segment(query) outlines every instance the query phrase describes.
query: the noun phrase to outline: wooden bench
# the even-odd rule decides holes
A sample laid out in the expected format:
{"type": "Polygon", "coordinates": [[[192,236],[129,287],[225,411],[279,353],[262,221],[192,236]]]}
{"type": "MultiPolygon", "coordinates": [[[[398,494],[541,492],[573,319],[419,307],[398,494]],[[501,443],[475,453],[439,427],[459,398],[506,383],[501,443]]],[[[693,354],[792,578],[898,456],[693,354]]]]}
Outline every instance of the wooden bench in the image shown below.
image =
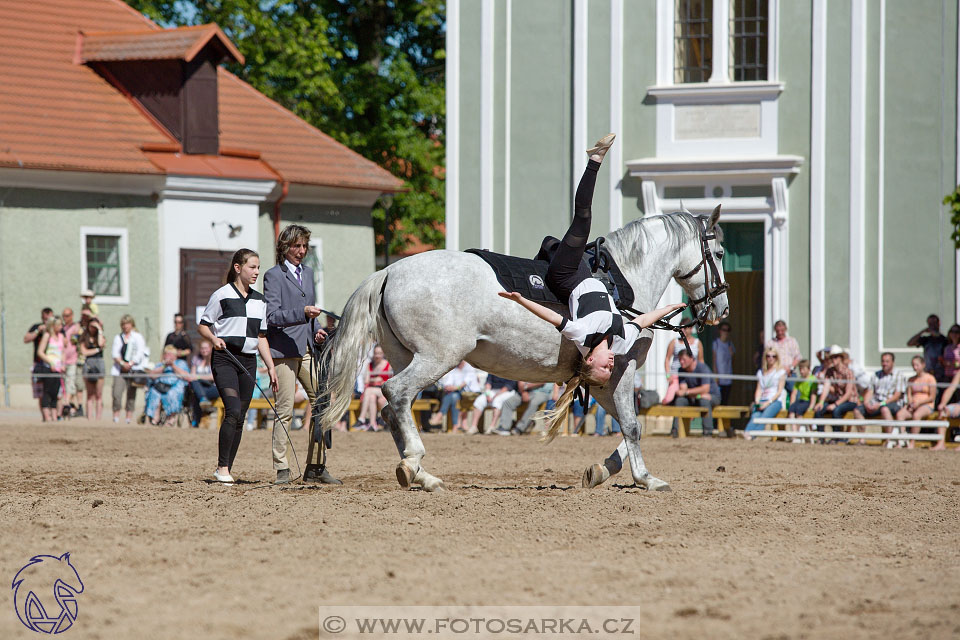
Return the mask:
{"type": "Polygon", "coordinates": [[[657,404],[646,409],[640,409],[637,416],[662,417],[668,417],[677,418],[680,426],[678,430],[679,437],[684,438],[688,437],[690,433],[690,424],[692,419],[696,418],[700,418],[706,414],[706,409],[699,406],[678,406],[657,404]]]}
{"type": "Polygon", "coordinates": [[[723,405],[718,405],[713,408],[712,415],[715,422],[715,430],[725,432],[732,436],[733,434],[733,428],[729,421],[746,418],[751,414],[750,407],[745,406],[723,405]]]}
{"type": "MultiPolygon", "coordinates": [[[[440,401],[435,399],[420,398],[415,400],[412,406],[413,418],[418,430],[422,429],[420,418],[420,412],[425,411],[435,411],[439,409],[440,401]]],[[[360,408],[360,399],[355,398],[351,400],[348,411],[348,427],[356,423],[357,419],[357,414],[360,408]]]]}
{"type": "MultiPolygon", "coordinates": [[[[263,417],[261,412],[268,412],[272,413],[269,402],[266,398],[255,398],[250,401],[249,410],[257,410],[257,424],[259,425],[263,417]]],[[[217,420],[213,427],[218,429],[223,420],[225,409],[221,398],[217,398],[213,404],[217,412],[217,420]]],[[[294,404],[294,410],[305,410],[308,405],[307,400],[303,400],[294,404]]]]}

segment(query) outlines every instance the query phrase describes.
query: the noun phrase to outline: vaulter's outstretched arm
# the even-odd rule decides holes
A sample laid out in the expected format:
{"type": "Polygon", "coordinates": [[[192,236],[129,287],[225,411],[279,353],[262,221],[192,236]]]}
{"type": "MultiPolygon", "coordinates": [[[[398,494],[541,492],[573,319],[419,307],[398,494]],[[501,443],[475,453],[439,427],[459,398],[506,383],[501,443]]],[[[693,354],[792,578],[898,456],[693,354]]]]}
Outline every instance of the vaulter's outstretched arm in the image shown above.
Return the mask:
{"type": "Polygon", "coordinates": [[[686,303],[676,303],[635,317],[629,321],[636,324],[642,328],[646,328],[652,325],[657,321],[676,309],[681,309],[687,307],[686,303]]]}
{"type": "Polygon", "coordinates": [[[563,321],[563,317],[558,313],[539,304],[525,298],[517,292],[505,292],[497,292],[501,297],[512,300],[516,302],[540,318],[550,323],[556,327],[560,327],[563,321]]]}

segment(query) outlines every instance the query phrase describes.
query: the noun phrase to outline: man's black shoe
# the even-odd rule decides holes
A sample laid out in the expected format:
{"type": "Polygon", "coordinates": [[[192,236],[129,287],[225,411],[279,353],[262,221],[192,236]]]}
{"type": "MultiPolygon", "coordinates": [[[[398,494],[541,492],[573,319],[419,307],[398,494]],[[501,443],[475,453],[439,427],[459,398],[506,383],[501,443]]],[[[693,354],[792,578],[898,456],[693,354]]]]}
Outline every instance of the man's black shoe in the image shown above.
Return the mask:
{"type": "Polygon", "coordinates": [[[303,480],[306,482],[337,485],[341,485],[342,481],[332,476],[324,465],[312,465],[305,470],[303,480]]]}

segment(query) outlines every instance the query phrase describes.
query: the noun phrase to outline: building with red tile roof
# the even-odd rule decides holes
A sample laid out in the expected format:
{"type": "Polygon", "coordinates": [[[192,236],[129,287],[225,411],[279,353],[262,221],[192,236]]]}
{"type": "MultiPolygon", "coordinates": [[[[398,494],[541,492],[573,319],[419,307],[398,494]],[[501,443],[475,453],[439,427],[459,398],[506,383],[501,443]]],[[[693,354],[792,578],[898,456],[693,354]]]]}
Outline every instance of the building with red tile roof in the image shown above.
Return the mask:
{"type": "MultiPolygon", "coordinates": [[[[78,291],[93,288],[109,334],[122,314],[131,313],[156,353],[176,311],[184,311],[189,327],[236,248],[249,247],[260,251],[264,270],[273,264],[275,230],[293,221],[313,231],[310,260],[316,265],[318,302],[339,309],[360,280],[374,269],[374,238],[369,210],[382,194],[402,191],[403,183],[387,171],[324,134],[220,66],[225,61],[242,61],[242,55],[216,24],[164,30],[119,0],[3,0],[0,4],[0,268],[0,302],[10,326],[28,328],[41,307],[79,306],[78,291]]],[[[30,366],[30,352],[7,358],[20,375],[30,366]]]]}

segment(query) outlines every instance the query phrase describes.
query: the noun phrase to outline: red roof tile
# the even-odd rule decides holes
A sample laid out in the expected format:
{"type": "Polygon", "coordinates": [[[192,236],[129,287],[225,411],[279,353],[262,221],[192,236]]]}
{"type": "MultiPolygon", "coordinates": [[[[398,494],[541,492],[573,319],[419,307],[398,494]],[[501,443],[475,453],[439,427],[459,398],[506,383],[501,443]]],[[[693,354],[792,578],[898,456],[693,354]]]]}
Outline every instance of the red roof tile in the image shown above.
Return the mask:
{"type": "MultiPolygon", "coordinates": [[[[153,43],[150,32],[167,33],[119,0],[1,0],[0,5],[0,166],[159,175],[175,167],[178,174],[189,165],[200,175],[247,177],[262,170],[225,155],[211,165],[210,157],[186,164],[168,159],[157,160],[159,152],[142,150],[169,148],[173,138],[144,113],[142,109],[86,65],[75,64],[81,31],[89,35],[131,31],[153,43]]],[[[401,190],[403,183],[384,169],[342,145],[271,100],[225,70],[219,68],[220,148],[243,148],[260,154],[264,163],[288,182],[387,191],[401,190]]],[[[197,46],[198,31],[209,42],[214,35],[209,29],[178,29],[192,34],[193,47],[176,45],[176,50],[186,56],[197,46]]]]}
{"type": "Polygon", "coordinates": [[[92,32],[83,34],[81,56],[82,62],[101,61],[179,59],[190,62],[211,40],[224,51],[225,56],[242,63],[245,59],[216,24],[207,24],[198,26],[159,30],[153,29],[133,31],[92,32]]]}

